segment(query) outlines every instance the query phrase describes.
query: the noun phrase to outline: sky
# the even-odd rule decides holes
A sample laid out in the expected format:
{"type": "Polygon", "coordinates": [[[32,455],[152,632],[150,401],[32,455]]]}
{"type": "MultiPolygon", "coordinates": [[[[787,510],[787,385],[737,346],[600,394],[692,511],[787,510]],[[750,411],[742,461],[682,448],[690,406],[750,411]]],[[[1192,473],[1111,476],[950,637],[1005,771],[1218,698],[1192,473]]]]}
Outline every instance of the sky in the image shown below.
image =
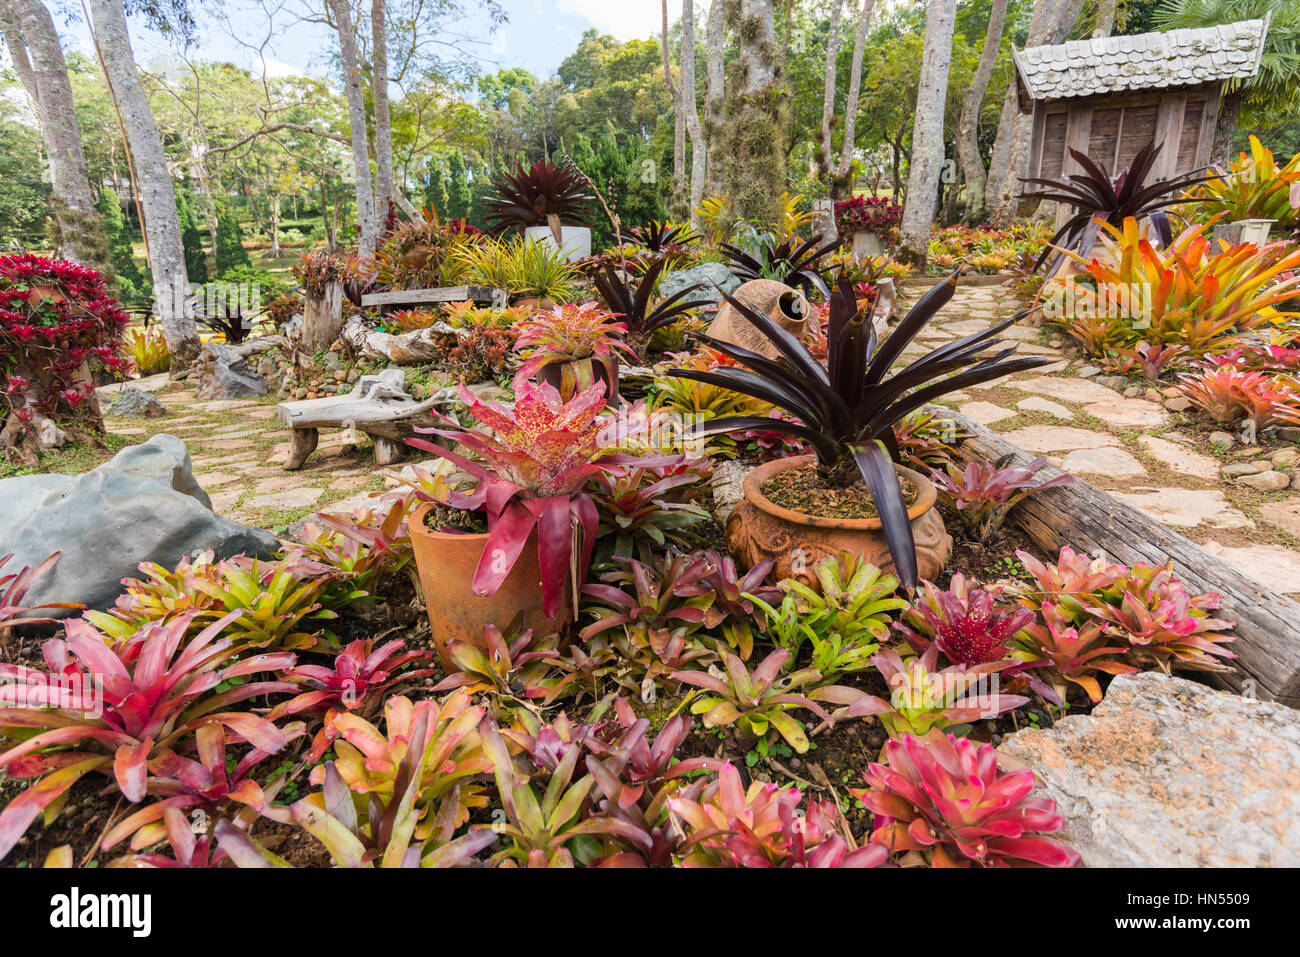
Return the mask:
{"type": "MultiPolygon", "coordinates": [[[[509,20],[492,35],[487,17],[478,11],[461,25],[461,32],[482,41],[463,48],[478,59],[486,73],[501,67],[522,66],[537,75],[547,78],[576,47],[583,32],[593,28],[622,40],[658,35],[661,22],[660,0],[499,0],[509,20]]],[[[277,37],[268,45],[264,63],[269,76],[301,73],[320,76],[328,70],[326,58],[334,47],[326,27],[300,23],[277,37]]],[[[229,35],[228,29],[211,22],[205,23],[191,56],[234,62],[249,69],[258,69],[258,56],[243,44],[260,44],[262,38],[253,33],[263,28],[264,19],[247,14],[231,18],[231,29],[239,32],[241,43],[229,35]]],[[[146,63],[169,51],[168,41],[132,21],[132,40],[138,62],[146,63]]],[[[91,53],[92,49],[88,30],[83,22],[66,22],[56,15],[56,24],[68,43],[91,53]]],[[[669,0],[670,19],[680,17],[681,0],[669,0]]]]}

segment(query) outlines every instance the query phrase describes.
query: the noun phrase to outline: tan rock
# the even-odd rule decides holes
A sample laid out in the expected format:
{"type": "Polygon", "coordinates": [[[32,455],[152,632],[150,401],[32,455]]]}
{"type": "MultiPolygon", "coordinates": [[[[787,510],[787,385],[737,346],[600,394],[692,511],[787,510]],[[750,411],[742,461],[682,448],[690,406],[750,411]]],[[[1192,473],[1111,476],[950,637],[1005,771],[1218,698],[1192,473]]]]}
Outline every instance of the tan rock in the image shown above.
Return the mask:
{"type": "Polygon", "coordinates": [[[1090,474],[1121,478],[1139,477],[1147,474],[1145,468],[1129,453],[1123,449],[1112,447],[1102,447],[1075,450],[1065,457],[1061,469],[1076,474],[1090,474]]]}
{"type": "Polygon", "coordinates": [[[1149,454],[1181,475],[1212,481],[1217,480],[1219,473],[1219,462],[1214,458],[1176,444],[1160,437],[1145,435],[1140,438],[1141,443],[1149,454]]]}

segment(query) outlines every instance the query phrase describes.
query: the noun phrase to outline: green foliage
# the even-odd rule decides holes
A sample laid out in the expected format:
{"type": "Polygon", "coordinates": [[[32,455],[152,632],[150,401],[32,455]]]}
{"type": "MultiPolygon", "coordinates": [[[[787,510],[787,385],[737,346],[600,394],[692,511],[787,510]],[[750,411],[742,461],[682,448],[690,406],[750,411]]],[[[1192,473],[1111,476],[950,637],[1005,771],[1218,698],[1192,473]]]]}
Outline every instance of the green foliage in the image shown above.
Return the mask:
{"type": "Polygon", "coordinates": [[[132,240],[132,232],[123,214],[122,205],[116,192],[110,187],[105,187],[96,206],[103,220],[103,228],[110,247],[110,259],[115,275],[116,283],[122,298],[127,299],[151,295],[152,281],[142,271],[135,261],[132,240]]]}
{"type": "Polygon", "coordinates": [[[243,245],[243,236],[235,211],[225,200],[218,200],[216,204],[217,212],[217,226],[215,256],[216,273],[222,277],[229,271],[240,266],[251,267],[251,260],[247,251],[243,245]]]}
{"type": "Polygon", "coordinates": [[[208,279],[207,259],[189,196],[183,191],[177,190],[176,197],[187,274],[190,282],[199,283],[206,283],[208,279]]]}

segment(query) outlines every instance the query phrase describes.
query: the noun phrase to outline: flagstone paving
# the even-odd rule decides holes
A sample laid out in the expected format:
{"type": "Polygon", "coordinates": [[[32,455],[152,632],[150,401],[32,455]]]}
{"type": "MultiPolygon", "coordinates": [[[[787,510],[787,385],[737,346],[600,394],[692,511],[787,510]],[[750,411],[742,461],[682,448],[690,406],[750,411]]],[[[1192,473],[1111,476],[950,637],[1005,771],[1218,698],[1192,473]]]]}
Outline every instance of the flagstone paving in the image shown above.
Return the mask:
{"type": "MultiPolygon", "coordinates": [[[[1023,318],[1001,334],[1022,343],[1023,351],[1054,360],[1046,366],[946,396],[942,403],[984,423],[1014,443],[1117,495],[1122,501],[1179,530],[1249,576],[1278,591],[1300,595],[1300,479],[1295,476],[1300,451],[1289,447],[1277,452],[1211,445],[1202,422],[1172,399],[1135,380],[1113,381],[1071,348],[1057,329],[1039,328],[1023,318]],[[1224,467],[1250,464],[1241,477],[1224,477],[1224,467]],[[1276,491],[1250,488],[1248,481],[1276,491]]],[[[375,462],[370,441],[338,432],[322,434],[318,449],[299,472],[285,472],[281,465],[288,451],[288,434],[275,418],[276,400],[200,401],[192,390],[158,376],[132,384],[154,391],[169,411],[162,419],[109,419],[109,430],[135,443],[162,432],[177,434],[188,444],[199,484],[209,491],[215,510],[229,517],[279,531],[318,510],[347,513],[367,504],[372,493],[390,489],[375,462]]],[[[960,289],[925,336],[927,343],[913,343],[905,353],[910,357],[1013,316],[1024,307],[1007,287],[985,286],[960,289]]],[[[106,401],[117,387],[102,389],[106,401]]]]}

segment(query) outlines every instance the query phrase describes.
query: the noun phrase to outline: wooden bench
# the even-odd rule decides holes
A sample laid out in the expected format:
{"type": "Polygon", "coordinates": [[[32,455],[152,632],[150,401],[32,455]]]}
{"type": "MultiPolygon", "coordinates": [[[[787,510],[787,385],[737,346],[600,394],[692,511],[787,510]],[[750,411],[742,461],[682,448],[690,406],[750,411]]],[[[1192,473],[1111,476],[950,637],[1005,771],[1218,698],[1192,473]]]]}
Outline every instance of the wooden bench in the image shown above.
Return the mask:
{"type": "Polygon", "coordinates": [[[457,286],[420,289],[398,290],[368,294],[362,297],[362,307],[408,307],[469,301],[504,306],[508,295],[505,290],[476,286],[457,286]]]}
{"type": "Polygon", "coordinates": [[[405,447],[403,439],[411,435],[415,427],[428,428],[436,422],[433,407],[440,401],[437,397],[419,403],[404,391],[404,375],[399,369],[387,369],[377,375],[363,376],[349,393],[283,403],[277,405],[277,415],[280,422],[291,430],[290,451],[283,468],[290,471],[300,469],[318,444],[320,427],[349,429],[368,434],[374,442],[376,463],[382,466],[392,465],[401,460],[405,447]]]}

